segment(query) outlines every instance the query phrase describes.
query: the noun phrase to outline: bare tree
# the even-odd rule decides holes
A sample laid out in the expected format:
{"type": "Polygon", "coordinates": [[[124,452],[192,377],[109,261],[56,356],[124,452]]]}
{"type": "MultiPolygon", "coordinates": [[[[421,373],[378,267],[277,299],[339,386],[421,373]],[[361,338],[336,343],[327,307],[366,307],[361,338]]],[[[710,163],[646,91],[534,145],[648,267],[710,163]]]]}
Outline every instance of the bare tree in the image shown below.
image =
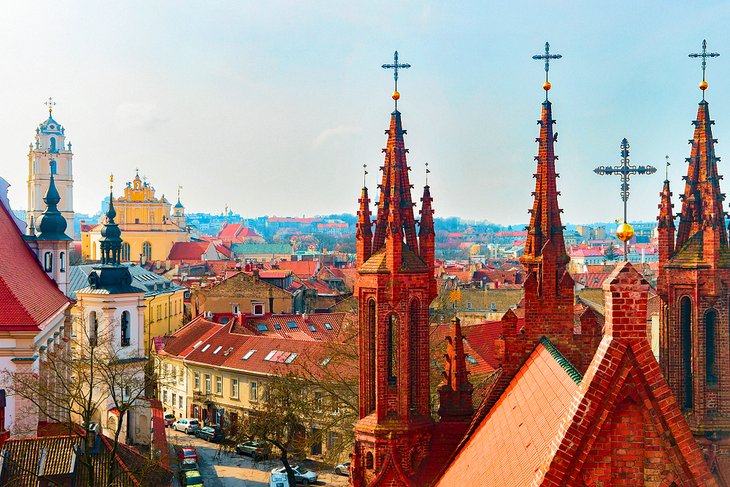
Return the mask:
{"type": "Polygon", "coordinates": [[[117,460],[117,449],[127,413],[140,406],[141,401],[153,380],[145,374],[146,358],[122,353],[122,346],[114,338],[114,323],[108,323],[100,327],[98,323],[90,327],[83,308],[79,308],[73,323],[72,331],[63,338],[62,343],[41,356],[38,373],[32,374],[3,371],[0,376],[10,394],[29,402],[40,420],[60,425],[71,434],[82,434],[83,453],[78,457],[88,487],[113,485],[116,479],[122,472],[117,460]],[[119,413],[118,419],[107,426],[112,426],[109,441],[111,446],[109,454],[105,455],[102,468],[97,468],[90,453],[98,450],[99,419],[112,409],[119,413]]]}

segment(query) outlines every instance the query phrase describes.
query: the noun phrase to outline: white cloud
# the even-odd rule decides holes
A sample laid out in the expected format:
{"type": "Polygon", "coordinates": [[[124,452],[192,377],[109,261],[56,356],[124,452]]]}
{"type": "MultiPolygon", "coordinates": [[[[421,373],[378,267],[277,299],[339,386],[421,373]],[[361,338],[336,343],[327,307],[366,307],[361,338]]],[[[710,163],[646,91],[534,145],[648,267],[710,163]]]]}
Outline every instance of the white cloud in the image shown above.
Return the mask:
{"type": "Polygon", "coordinates": [[[315,139],[312,144],[313,148],[317,148],[333,140],[335,140],[355,134],[359,132],[358,128],[343,126],[328,128],[321,132],[315,139]]]}

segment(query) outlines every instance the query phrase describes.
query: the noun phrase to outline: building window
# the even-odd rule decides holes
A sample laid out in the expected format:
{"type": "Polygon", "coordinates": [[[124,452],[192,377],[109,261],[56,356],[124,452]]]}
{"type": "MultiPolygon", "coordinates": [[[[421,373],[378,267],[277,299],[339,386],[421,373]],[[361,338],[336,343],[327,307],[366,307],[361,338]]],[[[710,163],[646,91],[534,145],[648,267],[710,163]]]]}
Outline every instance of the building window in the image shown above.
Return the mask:
{"type": "Polygon", "coordinates": [[[96,311],[91,311],[89,314],[89,322],[88,327],[89,325],[88,332],[89,342],[91,346],[96,346],[97,342],[98,332],[98,322],[97,315],[96,311]]]}
{"type": "Polygon", "coordinates": [[[223,393],[222,377],[218,376],[216,376],[216,394],[218,395],[222,395],[223,393]]]}
{"type": "Polygon", "coordinates": [[[388,347],[387,351],[388,363],[388,381],[390,385],[395,385],[397,382],[398,360],[398,319],[395,314],[391,314],[388,319],[388,347]]]}
{"type": "Polygon", "coordinates": [[[211,392],[211,377],[209,374],[205,374],[205,392],[206,394],[210,394],[211,392]]]}
{"type": "Polygon", "coordinates": [[[683,390],[682,406],[686,409],[691,409],[693,405],[693,389],[692,358],[692,304],[690,298],[686,296],[680,299],[680,323],[682,364],[683,390]]]}
{"type": "Polygon", "coordinates": [[[714,310],[708,310],[705,315],[705,340],[706,362],[706,381],[709,386],[715,386],[718,382],[716,351],[716,332],[717,312],[714,310]]]}
{"type": "Polygon", "coordinates": [[[194,389],[196,390],[200,390],[200,373],[198,372],[194,372],[194,389]]]}
{"type": "Polygon", "coordinates": [[[142,246],[142,253],[146,260],[151,260],[152,256],[152,247],[150,243],[148,242],[144,242],[142,246]]]}
{"type": "Polygon", "coordinates": [[[181,394],[178,399],[179,403],[179,409],[183,409],[183,397],[181,394]]]}
{"type": "Polygon", "coordinates": [[[121,252],[121,260],[125,261],[129,261],[131,253],[130,244],[126,242],[123,242],[121,252]]]}
{"type": "Polygon", "coordinates": [[[250,385],[250,392],[249,399],[252,401],[257,401],[258,399],[257,383],[255,382],[251,382],[250,385]]]}
{"type": "Polygon", "coordinates": [[[44,271],[48,273],[53,272],[53,254],[50,252],[45,252],[44,257],[44,271]]]}
{"type": "Polygon", "coordinates": [[[231,397],[235,399],[238,399],[239,395],[239,386],[238,379],[231,379],[231,397]]]}
{"type": "Polygon", "coordinates": [[[252,303],[253,307],[253,314],[259,316],[263,315],[264,313],[264,307],[263,303],[252,303]]]}
{"type": "Polygon", "coordinates": [[[167,404],[168,400],[168,392],[167,390],[163,390],[163,403],[167,404]]]}
{"type": "Polygon", "coordinates": [[[130,315],[129,311],[124,311],[121,316],[121,346],[125,347],[130,345],[130,315]]]}
{"type": "Polygon", "coordinates": [[[171,396],[171,402],[173,409],[175,406],[177,401],[177,397],[176,393],[172,393],[171,396]]]}
{"type": "Polygon", "coordinates": [[[61,272],[65,272],[66,263],[65,260],[65,252],[60,252],[59,257],[59,271],[61,272]]]}

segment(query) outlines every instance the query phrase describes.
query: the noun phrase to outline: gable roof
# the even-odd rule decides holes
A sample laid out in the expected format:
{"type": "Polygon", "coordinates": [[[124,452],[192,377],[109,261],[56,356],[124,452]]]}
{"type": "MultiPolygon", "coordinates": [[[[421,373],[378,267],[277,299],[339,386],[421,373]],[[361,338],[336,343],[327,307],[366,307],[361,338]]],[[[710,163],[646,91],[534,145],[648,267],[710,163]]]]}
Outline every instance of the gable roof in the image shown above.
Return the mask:
{"type": "Polygon", "coordinates": [[[36,329],[53,315],[60,313],[70,302],[42,269],[35,254],[31,250],[23,239],[15,222],[6,206],[0,200],[0,272],[0,329],[18,331],[36,329]]]}
{"type": "Polygon", "coordinates": [[[314,260],[310,261],[282,261],[278,263],[279,269],[292,271],[296,276],[302,279],[307,279],[315,275],[319,269],[320,265],[319,261],[314,260]]]}
{"type": "Polygon", "coordinates": [[[170,251],[167,259],[172,261],[187,260],[198,261],[202,260],[202,256],[208,251],[212,244],[209,242],[204,241],[202,242],[193,241],[189,242],[175,242],[170,251]]]}
{"type": "Polygon", "coordinates": [[[171,355],[180,358],[184,358],[198,346],[198,342],[202,343],[225,326],[221,324],[217,323],[205,319],[200,315],[168,337],[164,341],[163,348],[157,352],[161,355],[171,355]]]}

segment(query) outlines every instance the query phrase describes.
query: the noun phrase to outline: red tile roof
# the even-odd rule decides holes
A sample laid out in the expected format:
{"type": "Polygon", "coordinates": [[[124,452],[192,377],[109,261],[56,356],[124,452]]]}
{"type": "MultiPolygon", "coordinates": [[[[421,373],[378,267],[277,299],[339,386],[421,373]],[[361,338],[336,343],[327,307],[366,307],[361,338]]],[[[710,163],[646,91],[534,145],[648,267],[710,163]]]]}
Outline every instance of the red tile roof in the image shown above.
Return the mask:
{"type": "Polygon", "coordinates": [[[0,263],[0,329],[12,331],[33,330],[67,306],[69,301],[42,269],[36,256],[23,239],[12,217],[4,204],[0,201],[0,263]]]}
{"type": "Polygon", "coordinates": [[[168,260],[175,261],[202,261],[202,255],[206,253],[212,243],[204,241],[202,242],[175,242],[168,255],[168,260]]]}
{"type": "Polygon", "coordinates": [[[195,318],[187,324],[178,330],[164,341],[163,348],[158,353],[161,355],[170,355],[184,358],[191,352],[192,352],[198,343],[204,341],[225,326],[218,323],[204,319],[202,315],[195,318]]]}
{"type": "Polygon", "coordinates": [[[307,279],[316,274],[319,268],[319,261],[280,261],[278,264],[279,269],[288,270],[292,271],[296,276],[302,279],[307,279]]]}

